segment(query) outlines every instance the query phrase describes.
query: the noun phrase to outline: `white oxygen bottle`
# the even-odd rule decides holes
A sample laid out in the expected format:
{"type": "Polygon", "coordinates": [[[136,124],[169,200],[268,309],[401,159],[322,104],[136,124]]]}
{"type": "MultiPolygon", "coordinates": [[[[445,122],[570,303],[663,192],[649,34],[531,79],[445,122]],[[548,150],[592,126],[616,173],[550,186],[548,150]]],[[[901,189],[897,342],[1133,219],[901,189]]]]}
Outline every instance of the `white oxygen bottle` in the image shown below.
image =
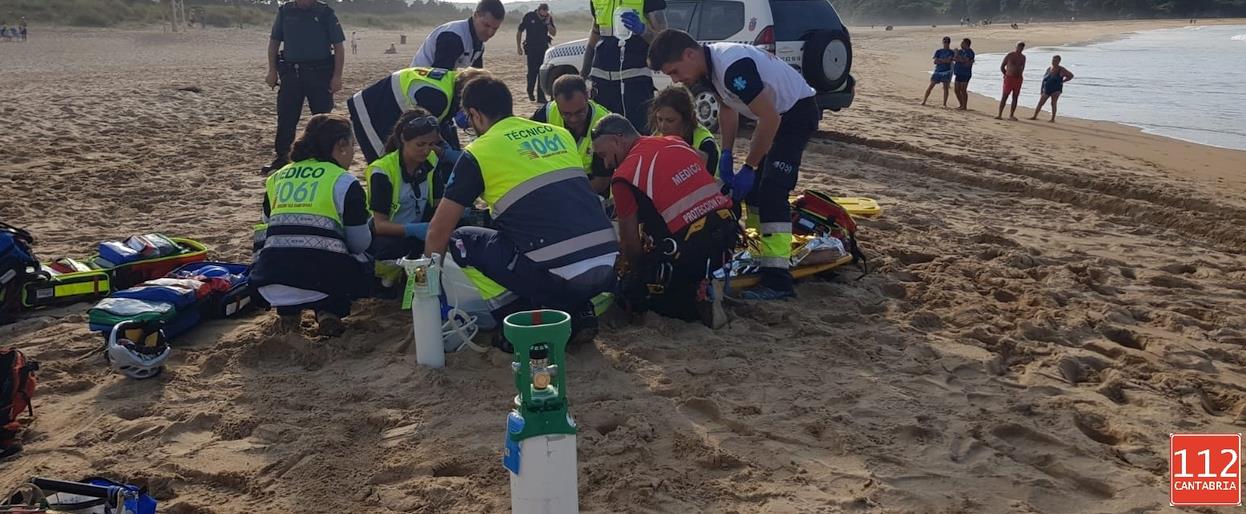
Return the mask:
{"type": "Polygon", "coordinates": [[[407,290],[410,294],[413,325],[414,345],[417,362],[422,365],[435,368],[445,367],[445,350],[443,342],[440,296],[440,271],[435,261],[440,257],[435,255],[431,258],[401,259],[397,262],[406,271],[408,278],[407,290]]]}

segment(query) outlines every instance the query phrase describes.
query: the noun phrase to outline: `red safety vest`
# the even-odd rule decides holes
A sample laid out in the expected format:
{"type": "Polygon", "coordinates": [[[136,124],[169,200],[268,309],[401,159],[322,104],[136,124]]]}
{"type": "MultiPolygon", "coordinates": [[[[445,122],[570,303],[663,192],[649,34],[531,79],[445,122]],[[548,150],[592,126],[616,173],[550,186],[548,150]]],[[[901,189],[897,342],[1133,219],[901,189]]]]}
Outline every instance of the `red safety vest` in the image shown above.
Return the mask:
{"type": "Polygon", "coordinates": [[[705,159],[678,136],[652,136],[639,139],[623,162],[617,166],[611,181],[627,182],[646,195],[665,222],[670,233],[676,233],[697,220],[711,213],[731,206],[731,200],[721,193],[721,187],[705,166],[705,159]]]}

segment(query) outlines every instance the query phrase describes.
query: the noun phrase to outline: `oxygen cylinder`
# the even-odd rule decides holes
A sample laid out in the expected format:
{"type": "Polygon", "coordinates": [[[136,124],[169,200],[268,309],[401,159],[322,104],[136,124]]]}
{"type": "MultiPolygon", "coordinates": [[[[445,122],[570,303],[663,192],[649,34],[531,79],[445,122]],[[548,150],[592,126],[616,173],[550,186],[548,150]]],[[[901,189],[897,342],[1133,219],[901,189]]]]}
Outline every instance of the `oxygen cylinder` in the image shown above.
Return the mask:
{"type": "Polygon", "coordinates": [[[398,264],[403,267],[408,276],[406,292],[406,298],[410,299],[410,305],[413,323],[414,346],[418,364],[440,369],[445,366],[445,351],[442,335],[442,324],[440,296],[440,271],[435,261],[440,257],[436,255],[431,258],[407,259],[399,259],[398,264]]]}
{"type": "Polygon", "coordinates": [[[571,333],[570,316],[564,312],[553,310],[518,312],[508,316],[503,321],[505,335],[514,348],[512,367],[518,392],[514,400],[515,408],[507,417],[507,442],[503,461],[510,474],[512,509],[513,514],[553,514],[578,513],[576,438],[576,424],[568,413],[565,383],[565,349],[571,333]]]}

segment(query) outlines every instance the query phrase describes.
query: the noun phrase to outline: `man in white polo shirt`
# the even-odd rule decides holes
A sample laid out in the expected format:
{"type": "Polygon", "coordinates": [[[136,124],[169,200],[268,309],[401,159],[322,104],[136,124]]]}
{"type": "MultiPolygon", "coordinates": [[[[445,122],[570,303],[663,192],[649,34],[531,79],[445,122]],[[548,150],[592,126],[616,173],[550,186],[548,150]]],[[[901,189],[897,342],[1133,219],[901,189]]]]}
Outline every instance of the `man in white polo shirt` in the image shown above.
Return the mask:
{"type": "Polygon", "coordinates": [[[814,90],[794,68],[753,45],[726,43],[701,44],[684,31],[666,30],[651,42],[648,58],[650,68],[665,73],[674,81],[690,86],[700,83],[711,85],[721,101],[719,119],[723,149],[718,172],[736,201],[743,200],[748,207],[748,224],[761,232],[762,248],[759,256],[762,278],[760,287],[743,293],[745,299],[781,299],[795,296],[790,269],[792,239],[789,194],[796,185],[802,155],[812,134],[817,130],[821,117],[814,90]],[[744,164],[736,171],[731,153],[738,130],[738,113],[757,121],[744,164]]]}

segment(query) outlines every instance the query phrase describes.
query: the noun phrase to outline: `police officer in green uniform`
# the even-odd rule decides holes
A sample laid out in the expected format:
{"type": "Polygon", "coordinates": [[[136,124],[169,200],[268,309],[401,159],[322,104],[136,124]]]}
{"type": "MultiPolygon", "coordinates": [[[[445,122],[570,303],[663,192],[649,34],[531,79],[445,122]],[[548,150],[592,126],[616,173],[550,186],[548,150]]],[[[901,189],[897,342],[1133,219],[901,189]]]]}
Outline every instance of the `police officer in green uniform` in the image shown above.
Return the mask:
{"type": "Polygon", "coordinates": [[[492,78],[478,78],[468,83],[463,89],[463,107],[479,138],[467,146],[457,162],[430,225],[424,253],[430,256],[449,255],[475,284],[499,321],[512,312],[541,307],[558,309],[572,314],[573,342],[587,342],[596,332],[596,321],[590,299],[613,288],[616,278],[614,265],[618,252],[617,237],[596,195],[591,190],[574,139],[566,129],[514,116],[512,97],[505,84],[492,78]],[[496,229],[477,227],[455,227],[465,209],[479,198],[488,204],[496,229]]]}
{"type": "Polygon", "coordinates": [[[592,139],[589,135],[591,130],[599,120],[610,114],[609,110],[589,98],[586,82],[582,77],[575,75],[562,75],[553,85],[553,101],[542,106],[531,116],[532,120],[557,126],[567,129],[576,141],[578,151],[582,158],[584,169],[588,172],[593,190],[599,194],[608,194],[610,182],[610,170],[606,170],[601,158],[594,155],[592,148],[592,139]]]}
{"type": "Polygon", "coordinates": [[[292,0],[280,6],[272,28],[268,49],[268,71],[266,82],[270,88],[280,86],[277,99],[278,124],[274,147],[276,156],[270,165],[262,169],[266,174],[288,163],[288,153],[295,134],[305,100],[313,114],[331,112],[333,105],[333,94],[341,89],[345,51],[343,43],[345,36],[333,9],[318,0],[292,0]]]}
{"type": "Polygon", "coordinates": [[[351,299],[368,294],[371,282],[368,259],[364,253],[371,241],[364,191],[355,177],[345,169],[354,157],[354,144],[349,121],[340,116],[321,114],[312,117],[300,139],[294,143],[290,156],[293,161],[267,178],[263,208],[263,223],[256,227],[255,255],[250,281],[262,301],[277,308],[282,329],[289,330],[299,326],[299,316],[303,310],[315,310],[321,335],[339,335],[343,329],[341,318],[350,314],[351,299]]]}
{"type": "Polygon", "coordinates": [[[458,94],[463,84],[475,77],[488,75],[488,71],[478,68],[470,68],[455,70],[436,68],[414,67],[396,71],[353,95],[347,100],[347,107],[363,153],[367,161],[372,162],[386,153],[385,144],[395,123],[404,112],[416,107],[425,109],[438,119],[443,139],[450,148],[457,149],[461,147],[451,119],[459,110],[458,94]]]}

